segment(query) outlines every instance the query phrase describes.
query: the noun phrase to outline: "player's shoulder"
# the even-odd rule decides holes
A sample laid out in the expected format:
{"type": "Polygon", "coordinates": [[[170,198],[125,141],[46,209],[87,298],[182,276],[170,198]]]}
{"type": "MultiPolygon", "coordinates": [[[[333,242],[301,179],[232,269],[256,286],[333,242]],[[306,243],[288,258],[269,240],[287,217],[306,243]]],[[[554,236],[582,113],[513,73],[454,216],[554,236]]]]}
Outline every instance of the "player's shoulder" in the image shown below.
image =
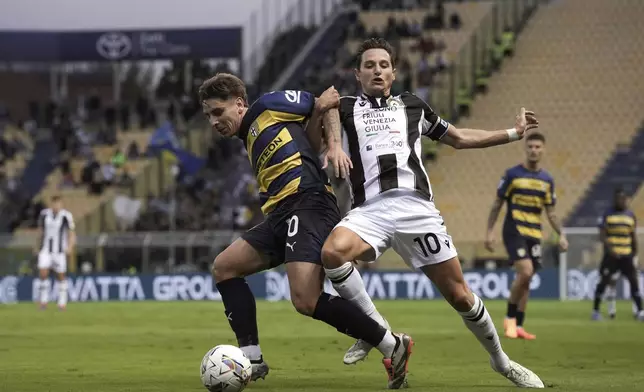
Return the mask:
{"type": "Polygon", "coordinates": [[[69,218],[73,217],[72,213],[68,210],[66,209],[62,209],[62,211],[61,211],[63,215],[64,216],[69,218]]]}
{"type": "Polygon", "coordinates": [[[539,173],[540,177],[544,180],[548,182],[554,182],[554,178],[550,172],[545,169],[541,169],[539,173]]]}
{"type": "Polygon", "coordinates": [[[392,97],[395,99],[400,99],[406,106],[411,107],[416,107],[427,110],[431,110],[430,106],[429,106],[425,100],[413,93],[408,91],[403,91],[400,95],[392,97]]]}
{"type": "Polygon", "coordinates": [[[525,168],[521,164],[517,164],[506,169],[505,173],[506,177],[515,177],[520,176],[525,172],[525,168]]]}
{"type": "Polygon", "coordinates": [[[40,216],[45,216],[51,214],[51,209],[49,208],[45,208],[40,211],[40,216]]]}
{"type": "MultiPolygon", "coordinates": [[[[340,99],[339,109],[341,116],[343,119],[350,115],[353,111],[357,101],[360,99],[356,96],[341,96],[340,99]]],[[[366,106],[366,100],[360,97],[361,102],[365,102],[361,104],[366,106]]]]}
{"type": "Polygon", "coordinates": [[[340,99],[340,106],[353,106],[359,98],[358,96],[341,96],[340,99]]]}

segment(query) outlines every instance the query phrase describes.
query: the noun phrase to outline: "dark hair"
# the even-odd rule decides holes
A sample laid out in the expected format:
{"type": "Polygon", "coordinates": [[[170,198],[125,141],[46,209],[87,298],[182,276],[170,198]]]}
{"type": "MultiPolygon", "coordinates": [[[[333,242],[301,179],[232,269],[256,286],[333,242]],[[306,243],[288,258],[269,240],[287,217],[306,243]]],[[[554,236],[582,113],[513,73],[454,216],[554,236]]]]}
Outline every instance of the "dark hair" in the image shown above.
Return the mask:
{"type": "Polygon", "coordinates": [[[617,196],[622,194],[626,194],[626,193],[625,189],[621,186],[617,186],[614,191],[614,195],[617,196]]]}
{"type": "Polygon", "coordinates": [[[203,82],[198,91],[199,99],[202,102],[208,99],[214,99],[227,100],[230,98],[242,98],[245,104],[248,105],[248,101],[246,89],[244,82],[236,76],[228,73],[218,73],[213,77],[203,82]]]}
{"type": "Polygon", "coordinates": [[[355,64],[357,69],[360,69],[362,60],[362,56],[367,50],[374,49],[383,49],[390,55],[392,68],[395,68],[396,58],[394,50],[392,46],[389,42],[382,38],[369,38],[360,45],[356,54],[355,64]]]}
{"type": "Polygon", "coordinates": [[[61,196],[59,195],[54,195],[51,197],[51,201],[54,202],[62,201],[61,200],[61,196]]]}
{"type": "Polygon", "coordinates": [[[533,140],[537,140],[540,141],[545,144],[546,140],[545,136],[541,133],[536,131],[533,131],[529,133],[526,138],[526,142],[533,140]]]}

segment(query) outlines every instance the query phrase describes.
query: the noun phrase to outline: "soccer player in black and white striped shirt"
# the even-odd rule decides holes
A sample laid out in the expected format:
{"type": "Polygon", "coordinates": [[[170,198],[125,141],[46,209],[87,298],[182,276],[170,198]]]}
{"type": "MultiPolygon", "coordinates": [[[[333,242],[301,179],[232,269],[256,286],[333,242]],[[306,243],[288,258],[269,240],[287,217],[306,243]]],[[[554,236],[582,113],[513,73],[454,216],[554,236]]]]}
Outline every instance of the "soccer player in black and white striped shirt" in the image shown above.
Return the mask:
{"type": "Polygon", "coordinates": [[[34,250],[38,257],[39,278],[36,283],[39,296],[40,309],[45,309],[49,300],[51,285],[49,278],[49,271],[53,270],[59,283],[58,307],[63,311],[67,306],[67,283],[66,279],[67,263],[67,257],[74,248],[76,241],[74,221],[71,213],[63,208],[62,201],[59,196],[52,196],[50,208],[42,210],[40,214],[38,228],[38,242],[34,250]]]}
{"type": "MultiPolygon", "coordinates": [[[[341,99],[338,120],[344,130],[343,139],[339,124],[328,123],[324,126],[328,148],[325,160],[330,160],[341,174],[349,172],[353,199],[353,208],[335,228],[323,246],[322,257],[326,265],[342,265],[338,268],[325,270],[335,289],[342,297],[355,303],[367,314],[383,325],[387,324],[377,311],[366,291],[362,280],[350,260],[373,261],[391,246],[410,267],[420,270],[430,278],[453,308],[459,312],[466,325],[488,352],[493,369],[520,387],[544,388],[544,384],[536,374],[509,359],[502,349],[493,321],[479,298],[471,292],[464,280],[455,246],[434,203],[430,183],[421,159],[421,134],[459,149],[492,147],[521,139],[527,130],[538,127],[535,115],[522,109],[512,129],[487,132],[475,129],[458,129],[439,117],[423,100],[408,92],[393,97],[390,92],[395,75],[395,58],[391,45],[383,39],[369,39],[363,43],[357,53],[355,73],[364,93],[358,97],[345,97],[341,99]],[[350,156],[352,165],[340,164],[345,149],[350,156]]],[[[346,354],[344,360],[346,364],[354,363],[365,358],[371,347],[359,340],[346,354]]]]}

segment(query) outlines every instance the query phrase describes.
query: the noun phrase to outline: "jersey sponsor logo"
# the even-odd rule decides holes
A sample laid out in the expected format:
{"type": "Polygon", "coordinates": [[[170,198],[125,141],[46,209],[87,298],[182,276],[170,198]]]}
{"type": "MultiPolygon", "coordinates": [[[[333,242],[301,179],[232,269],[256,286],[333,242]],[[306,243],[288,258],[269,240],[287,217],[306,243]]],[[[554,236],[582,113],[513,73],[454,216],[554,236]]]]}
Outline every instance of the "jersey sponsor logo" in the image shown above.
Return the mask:
{"type": "Polygon", "coordinates": [[[284,142],[282,138],[278,136],[270,142],[264,150],[261,156],[258,158],[256,167],[259,168],[263,167],[268,157],[270,157],[273,152],[282,146],[284,142]]]}
{"type": "Polygon", "coordinates": [[[370,151],[375,148],[375,150],[394,150],[398,151],[403,149],[404,144],[401,138],[395,136],[390,138],[390,140],[380,143],[376,143],[373,145],[367,145],[367,151],[370,151]]]}
{"type": "Polygon", "coordinates": [[[386,108],[378,108],[365,111],[362,115],[362,120],[364,132],[368,136],[372,136],[382,131],[392,131],[391,124],[396,122],[395,118],[388,114],[396,111],[396,108],[384,107],[386,108]]]}

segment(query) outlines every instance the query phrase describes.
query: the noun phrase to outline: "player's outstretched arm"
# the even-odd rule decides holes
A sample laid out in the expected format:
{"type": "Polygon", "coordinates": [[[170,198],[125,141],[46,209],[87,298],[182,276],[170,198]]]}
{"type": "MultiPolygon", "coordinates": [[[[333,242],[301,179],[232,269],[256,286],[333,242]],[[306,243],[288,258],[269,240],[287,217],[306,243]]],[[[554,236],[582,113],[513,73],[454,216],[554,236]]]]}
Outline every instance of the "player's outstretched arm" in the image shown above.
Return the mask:
{"type": "Polygon", "coordinates": [[[517,116],[514,128],[505,130],[487,131],[478,129],[458,128],[450,124],[446,133],[441,139],[442,142],[457,149],[462,149],[485,148],[505,144],[522,139],[527,131],[538,128],[538,122],[533,111],[526,111],[525,108],[521,108],[521,113],[517,116]]]}

